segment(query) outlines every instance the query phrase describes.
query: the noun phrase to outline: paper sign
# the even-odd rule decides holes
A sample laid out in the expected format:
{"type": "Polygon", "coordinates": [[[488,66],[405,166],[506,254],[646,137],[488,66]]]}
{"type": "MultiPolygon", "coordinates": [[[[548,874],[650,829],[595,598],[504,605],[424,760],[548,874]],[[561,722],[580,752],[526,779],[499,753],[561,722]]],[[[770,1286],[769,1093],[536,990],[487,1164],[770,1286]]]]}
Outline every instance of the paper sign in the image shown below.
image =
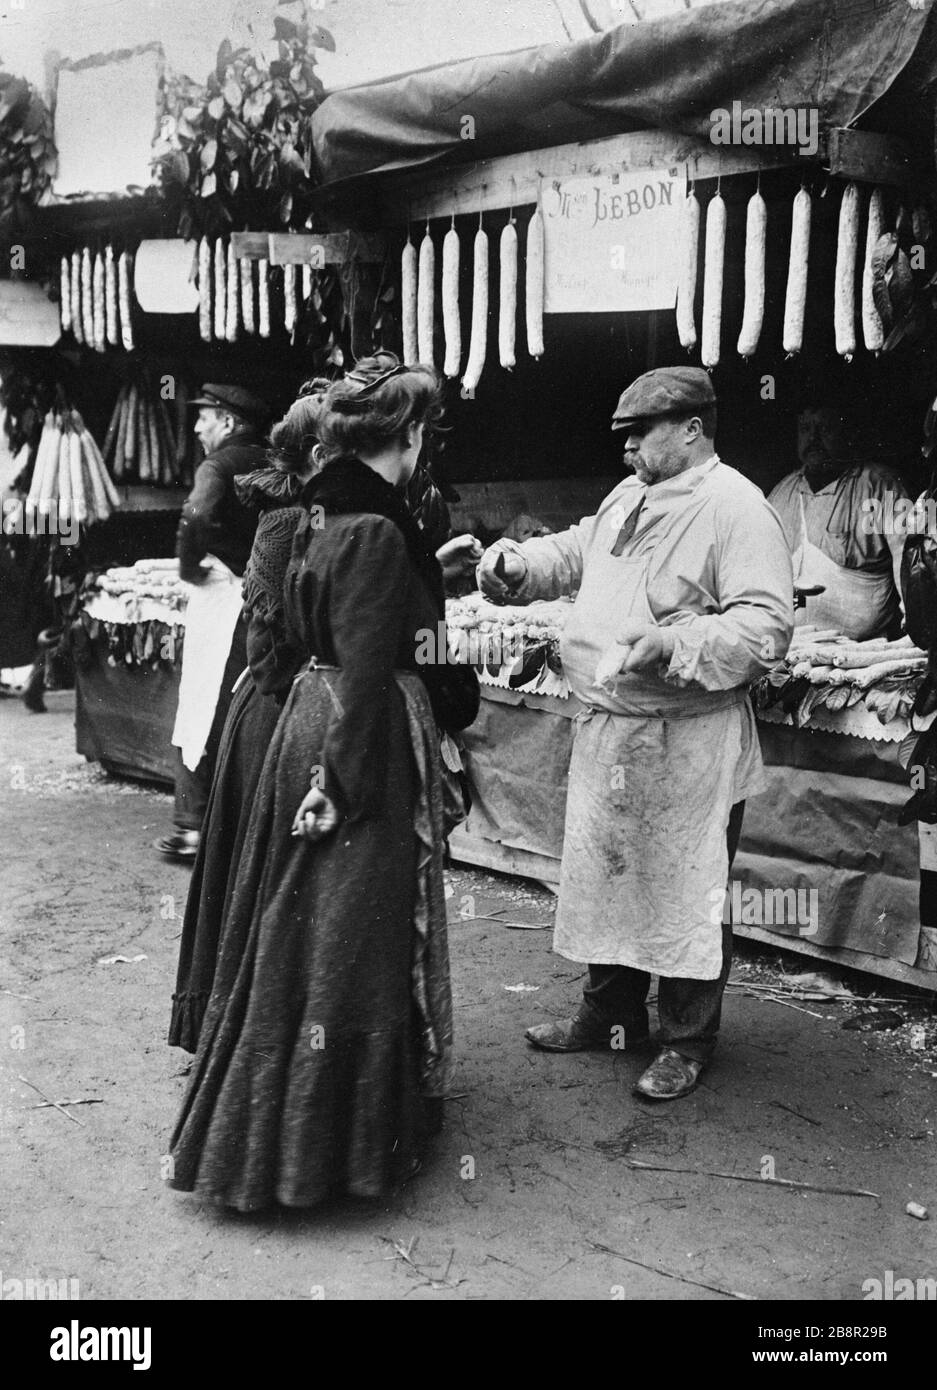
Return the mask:
{"type": "Polygon", "coordinates": [[[0,344],[13,346],[50,347],[59,341],[61,331],[59,307],[50,301],[46,292],[34,282],[0,280],[0,344]]]}
{"type": "Polygon", "coordinates": [[[541,202],[544,225],[545,280],[544,310],[549,313],[645,311],[675,307],[679,268],[681,211],[686,195],[686,177],[664,169],[625,174],[566,179],[542,184],[541,202]]]}
{"type": "Polygon", "coordinates": [[[196,242],[179,239],[143,240],[137,251],[134,264],[134,290],[141,309],[148,313],[183,314],[195,312],[199,306],[199,292],[192,273],[198,249],[196,242]]]}
{"type": "Polygon", "coordinates": [[[129,186],[145,188],[152,182],[152,147],[156,130],[161,58],[152,50],[70,69],[62,66],[58,74],[54,131],[58,154],[58,170],[53,187],[56,196],[126,193],[129,186]]]}

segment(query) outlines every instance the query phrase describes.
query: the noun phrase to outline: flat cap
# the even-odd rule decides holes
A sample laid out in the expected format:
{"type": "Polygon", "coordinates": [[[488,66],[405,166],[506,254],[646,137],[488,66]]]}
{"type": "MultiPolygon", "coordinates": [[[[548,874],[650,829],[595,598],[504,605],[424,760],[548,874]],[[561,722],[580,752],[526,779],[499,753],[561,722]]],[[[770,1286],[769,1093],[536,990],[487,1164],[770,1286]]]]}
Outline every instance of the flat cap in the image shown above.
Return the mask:
{"type": "Polygon", "coordinates": [[[208,383],[202,386],[200,395],[189,402],[192,407],[210,407],[230,412],[246,422],[259,428],[265,424],[271,415],[271,411],[267,403],[244,388],[233,384],[218,384],[208,383]]]}
{"type": "Polygon", "coordinates": [[[628,386],[621,396],[613,416],[612,430],[626,428],[638,420],[678,414],[713,405],[717,399],[708,373],[700,368],[689,366],[680,366],[655,369],[640,376],[628,386]]]}

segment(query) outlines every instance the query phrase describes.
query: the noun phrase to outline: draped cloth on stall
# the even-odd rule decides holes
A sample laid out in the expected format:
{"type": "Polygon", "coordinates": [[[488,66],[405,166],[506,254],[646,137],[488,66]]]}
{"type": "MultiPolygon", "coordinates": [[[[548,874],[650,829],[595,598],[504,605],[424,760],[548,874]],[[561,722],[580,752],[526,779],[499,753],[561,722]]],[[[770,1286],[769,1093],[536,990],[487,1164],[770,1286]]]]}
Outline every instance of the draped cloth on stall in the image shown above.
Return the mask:
{"type": "MultiPolygon", "coordinates": [[[[713,109],[816,109],[820,129],[853,125],[896,84],[910,96],[923,90],[937,65],[932,26],[926,30],[932,5],[913,10],[907,0],[730,0],[636,25],[624,24],[573,44],[543,46],[451,63],[330,94],[311,120],[316,155],[324,183],[420,165],[479,158],[644,129],[662,129],[710,139],[713,109]],[[472,113],[478,138],[466,142],[462,122],[466,112],[472,113]]],[[[910,101],[903,119],[923,125],[923,105],[910,101]]]]}

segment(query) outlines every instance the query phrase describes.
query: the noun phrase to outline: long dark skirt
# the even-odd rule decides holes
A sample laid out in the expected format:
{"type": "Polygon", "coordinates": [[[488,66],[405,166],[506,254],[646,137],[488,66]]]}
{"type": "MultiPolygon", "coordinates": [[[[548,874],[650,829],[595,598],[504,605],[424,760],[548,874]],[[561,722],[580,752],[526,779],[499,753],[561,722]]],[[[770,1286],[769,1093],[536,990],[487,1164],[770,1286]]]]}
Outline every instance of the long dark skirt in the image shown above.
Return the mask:
{"type": "Polygon", "coordinates": [[[310,671],[295,683],[270,745],[260,780],[220,941],[215,981],[186,1098],[172,1139],[173,1185],[245,1211],[268,1205],[310,1206],[337,1192],[379,1197],[411,1171],[423,1116],[418,1089],[418,1039],[411,993],[412,928],[417,859],[413,820],[418,787],[403,697],[392,688],[386,734],[385,800],[381,816],[346,824],[316,845],[290,835],[291,825],[321,753],[332,702],[323,671],[310,671]]]}
{"type": "Polygon", "coordinates": [[[233,694],[221,739],[197,857],[193,866],[183,925],[168,1042],[192,1053],[196,1052],[201,1026],[213,985],[222,923],[227,909],[264,760],[283,706],[271,695],[262,695],[248,675],[233,694]]]}

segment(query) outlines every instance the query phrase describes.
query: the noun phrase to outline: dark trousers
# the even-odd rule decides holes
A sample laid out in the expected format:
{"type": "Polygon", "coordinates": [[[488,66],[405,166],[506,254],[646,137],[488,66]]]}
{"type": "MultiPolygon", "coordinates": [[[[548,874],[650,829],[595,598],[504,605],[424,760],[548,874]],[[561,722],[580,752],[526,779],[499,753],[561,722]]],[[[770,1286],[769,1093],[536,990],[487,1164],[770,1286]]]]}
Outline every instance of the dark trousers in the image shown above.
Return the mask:
{"type": "Polygon", "coordinates": [[[206,744],[206,749],[196,769],[192,771],[183,764],[180,748],[175,748],[175,782],[174,823],[177,828],[187,830],[200,830],[206,808],[219,746],[232,694],[232,687],[247,664],[246,641],[246,623],[239,617],[234,633],[220,688],[218,701],[206,744]]]}
{"type": "MultiPolygon", "coordinates": [[[[658,993],[659,1044],[693,1060],[708,1061],[715,1046],[720,1023],[722,1000],[732,961],[732,927],[723,924],[723,969],[716,980],[703,980],[675,977],[660,977],[658,993]]],[[[589,965],[589,983],[584,989],[581,1017],[591,1025],[598,1024],[603,1028],[618,1025],[624,1027],[626,1037],[639,1037],[648,1032],[649,1023],[646,1002],[651,976],[646,972],[620,965],[589,965]]],[[[739,841],[745,804],[743,800],[732,807],[727,828],[727,846],[730,872],[739,841]]]]}

